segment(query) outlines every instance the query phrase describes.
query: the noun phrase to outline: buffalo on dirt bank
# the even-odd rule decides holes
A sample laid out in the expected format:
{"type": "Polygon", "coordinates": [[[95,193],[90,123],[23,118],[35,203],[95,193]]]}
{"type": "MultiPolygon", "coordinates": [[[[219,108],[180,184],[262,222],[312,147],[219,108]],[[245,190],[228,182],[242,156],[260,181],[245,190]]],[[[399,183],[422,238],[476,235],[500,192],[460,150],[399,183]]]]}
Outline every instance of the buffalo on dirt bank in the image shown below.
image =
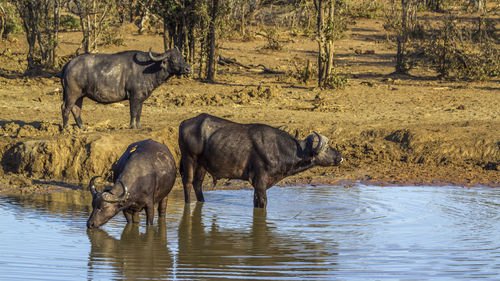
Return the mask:
{"type": "Polygon", "coordinates": [[[206,114],[202,114],[193,118],[185,120],[181,123],[179,130],[179,145],[181,152],[180,170],[184,187],[185,201],[190,202],[190,189],[194,189],[198,201],[204,201],[202,190],[202,184],[206,171],[214,178],[214,182],[220,178],[249,180],[254,188],[254,207],[265,208],[267,204],[267,198],[266,191],[277,182],[286,177],[306,170],[317,165],[322,166],[337,166],[343,161],[342,155],[335,149],[328,145],[328,138],[317,133],[311,134],[304,140],[297,139],[286,132],[276,128],[262,124],[241,124],[206,114]]]}
{"type": "Polygon", "coordinates": [[[151,50],[147,53],[139,51],[128,51],[112,54],[85,54],[77,57],[66,64],[62,69],[61,80],[63,91],[63,102],[61,107],[63,123],[63,130],[67,125],[71,111],[77,124],[82,130],[83,126],[81,115],[83,98],[87,97],[97,102],[106,104],[130,100],[130,128],[140,128],[140,117],[143,103],[157,87],[174,75],[179,76],[190,72],[191,68],[185,61],[179,49],[172,49],[163,54],[153,54],[151,50]]]}
{"type": "Polygon", "coordinates": [[[147,224],[152,226],[154,215],[154,205],[158,202],[158,207],[159,217],[162,218],[166,216],[167,197],[174,184],[176,176],[176,169],[175,162],[171,153],[166,146],[150,139],[131,144],[120,158],[117,163],[113,168],[113,177],[114,185],[105,188],[103,192],[98,192],[94,184],[95,180],[98,176],[92,178],[89,185],[90,190],[92,194],[92,204],[93,210],[87,222],[87,228],[95,228],[99,227],[105,223],[122,210],[128,223],[139,223],[139,211],[146,209],[147,224]]]}

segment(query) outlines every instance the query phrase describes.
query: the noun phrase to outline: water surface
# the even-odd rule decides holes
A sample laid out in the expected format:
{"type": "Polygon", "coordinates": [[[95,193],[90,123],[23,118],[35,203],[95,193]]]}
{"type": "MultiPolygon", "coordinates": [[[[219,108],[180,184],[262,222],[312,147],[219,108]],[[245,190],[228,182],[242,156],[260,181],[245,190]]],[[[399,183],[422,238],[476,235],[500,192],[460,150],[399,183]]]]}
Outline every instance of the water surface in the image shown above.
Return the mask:
{"type": "Polygon", "coordinates": [[[85,223],[90,211],[90,197],[88,193],[73,192],[22,197],[0,197],[0,280],[108,280],[112,279],[145,280],[219,280],[223,279],[266,280],[468,280],[475,278],[497,280],[500,275],[500,189],[487,188],[433,187],[394,187],[360,186],[348,188],[336,186],[300,186],[296,187],[274,187],[268,190],[268,211],[253,208],[253,190],[218,190],[205,192],[206,203],[185,205],[180,191],[171,195],[167,209],[168,216],[165,222],[146,228],[144,215],[139,225],[127,225],[121,213],[100,229],[87,231],[85,223]]]}

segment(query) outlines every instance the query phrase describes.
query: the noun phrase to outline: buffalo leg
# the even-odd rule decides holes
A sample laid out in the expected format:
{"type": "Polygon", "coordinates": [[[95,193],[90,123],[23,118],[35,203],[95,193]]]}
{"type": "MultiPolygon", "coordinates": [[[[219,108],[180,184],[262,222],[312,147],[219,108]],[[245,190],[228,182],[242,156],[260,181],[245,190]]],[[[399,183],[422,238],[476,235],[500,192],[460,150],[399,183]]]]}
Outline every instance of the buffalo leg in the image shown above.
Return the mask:
{"type": "Polygon", "coordinates": [[[257,208],[266,208],[267,204],[267,192],[266,192],[269,187],[268,186],[267,181],[259,177],[253,181],[254,193],[254,207],[257,208]]]}
{"type": "Polygon", "coordinates": [[[140,122],[142,110],[143,102],[140,102],[138,106],[138,107],[136,115],[136,126],[139,130],[140,129],[142,128],[142,124],[141,126],[140,122]]]}
{"type": "Polygon", "coordinates": [[[127,221],[127,223],[138,223],[140,222],[139,213],[137,212],[132,211],[128,210],[124,210],[123,213],[127,221]]]}
{"type": "Polygon", "coordinates": [[[198,165],[197,166],[194,175],[193,186],[196,196],[198,202],[204,202],[204,198],[202,190],[202,185],[206,172],[206,170],[202,167],[198,165]]]}
{"type": "Polygon", "coordinates": [[[140,121],[140,117],[142,110],[142,102],[137,100],[131,99],[130,102],[130,128],[133,129],[139,129],[141,128],[140,121]]]}
{"type": "Polygon", "coordinates": [[[254,207],[257,208],[266,208],[267,204],[267,198],[266,189],[264,188],[254,188],[254,207]]]}
{"type": "Polygon", "coordinates": [[[193,189],[194,169],[194,162],[192,158],[190,157],[181,157],[181,162],[180,164],[182,179],[184,191],[185,203],[190,203],[190,194],[192,187],[193,189]]]}
{"type": "Polygon", "coordinates": [[[83,100],[83,97],[77,99],[75,103],[71,109],[72,112],[76,123],[79,128],[82,129],[83,129],[83,123],[81,117],[81,112],[83,100]]]}
{"type": "Polygon", "coordinates": [[[132,223],[133,221],[133,216],[131,212],[127,211],[124,210],[123,213],[127,221],[127,223],[132,223]]]}
{"type": "Polygon", "coordinates": [[[76,99],[72,97],[67,97],[71,95],[70,94],[65,92],[64,94],[64,98],[63,103],[61,107],[63,123],[63,129],[67,127],[68,122],[70,113],[73,113],[74,118],[77,124],[81,129],[83,128],[83,124],[80,115],[83,101],[83,97],[76,98],[76,99]]]}
{"type": "Polygon", "coordinates": [[[140,213],[138,212],[134,212],[133,215],[133,222],[134,224],[138,224],[140,221],[140,215],[139,217],[140,213]]]}
{"type": "Polygon", "coordinates": [[[69,120],[69,116],[71,112],[71,109],[68,107],[66,102],[63,102],[62,106],[61,107],[63,123],[62,127],[63,129],[66,128],[69,120]]]}
{"type": "Polygon", "coordinates": [[[159,217],[163,217],[162,218],[166,216],[166,211],[168,199],[167,195],[166,197],[159,201],[158,208],[159,217]]]}
{"type": "Polygon", "coordinates": [[[146,220],[147,225],[153,225],[154,215],[154,204],[150,203],[149,202],[146,206],[145,211],[146,209],[146,214],[147,222],[146,220]]]}

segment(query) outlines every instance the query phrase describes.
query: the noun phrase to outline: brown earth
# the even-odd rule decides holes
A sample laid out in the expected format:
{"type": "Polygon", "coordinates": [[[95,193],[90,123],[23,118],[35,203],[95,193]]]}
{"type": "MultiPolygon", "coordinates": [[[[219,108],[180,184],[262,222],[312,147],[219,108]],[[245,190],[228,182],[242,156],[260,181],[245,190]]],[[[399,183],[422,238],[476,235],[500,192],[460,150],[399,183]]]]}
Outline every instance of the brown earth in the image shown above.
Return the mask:
{"type": "MultiPolygon", "coordinates": [[[[244,123],[257,122],[283,127],[293,134],[297,129],[302,139],[314,130],[329,137],[333,146],[344,153],[346,160],[340,167],[316,168],[284,180],[280,184],[320,183],[349,184],[359,182],[386,184],[439,184],[500,186],[500,88],[498,80],[472,83],[444,81],[433,78],[437,75],[429,69],[416,69],[408,76],[393,76],[395,47],[386,40],[381,20],[359,20],[350,28],[346,38],[335,43],[338,64],[351,75],[344,90],[320,90],[314,86],[315,82],[301,83],[292,75],[296,72],[295,64],[304,67],[307,59],[315,63],[317,44],[312,38],[282,34],[287,41],[281,51],[268,51],[266,39],[257,36],[250,41],[234,40],[222,42],[220,52],[224,57],[234,58],[246,65],[264,65],[270,69],[287,72],[284,74],[265,74],[255,68],[249,69],[232,65],[218,67],[217,83],[211,84],[192,78],[172,79],[157,89],[144,105],[141,130],[128,130],[129,116],[128,101],[105,106],[84,99],[82,118],[87,128],[83,131],[74,127],[60,134],[61,87],[57,76],[24,77],[26,44],[21,36],[0,43],[0,153],[2,168],[0,172],[0,191],[13,190],[43,192],[57,188],[85,186],[92,175],[108,174],[111,166],[131,142],[149,138],[165,143],[178,160],[177,132],[180,121],[204,112],[244,123]]],[[[156,52],[163,49],[160,35],[138,35],[132,27],[126,26],[122,32],[127,45],[102,47],[101,52],[107,53],[130,49],[148,50],[151,45],[156,52]]],[[[62,37],[59,53],[62,57],[73,52],[79,44],[80,33],[67,31],[62,37]]]]}

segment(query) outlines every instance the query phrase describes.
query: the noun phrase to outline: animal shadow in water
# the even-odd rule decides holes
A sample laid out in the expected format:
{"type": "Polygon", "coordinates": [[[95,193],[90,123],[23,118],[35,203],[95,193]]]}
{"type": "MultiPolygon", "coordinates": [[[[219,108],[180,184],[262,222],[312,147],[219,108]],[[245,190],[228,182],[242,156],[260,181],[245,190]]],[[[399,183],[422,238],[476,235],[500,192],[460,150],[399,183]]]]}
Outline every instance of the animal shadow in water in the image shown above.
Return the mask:
{"type": "Polygon", "coordinates": [[[89,280],[98,279],[99,269],[104,265],[113,267],[112,272],[118,272],[122,275],[118,279],[136,280],[145,278],[150,280],[157,279],[162,276],[168,276],[173,266],[173,257],[167,246],[166,222],[160,219],[160,223],[156,226],[147,226],[145,233],[140,233],[138,224],[127,224],[123,230],[119,239],[114,238],[101,228],[91,229],[87,230],[88,239],[91,245],[88,261],[88,274],[89,280]]]}
{"type": "MultiPolygon", "coordinates": [[[[303,257],[297,255],[297,252],[313,252],[332,247],[318,243],[304,243],[302,238],[291,237],[287,234],[282,234],[274,224],[267,222],[267,213],[265,209],[259,208],[254,208],[250,227],[238,227],[233,224],[223,225],[227,220],[220,222],[215,214],[207,219],[207,215],[203,215],[202,207],[205,203],[197,203],[192,211],[190,203],[185,205],[178,232],[178,242],[179,256],[177,260],[178,272],[188,271],[203,266],[207,274],[224,272],[224,267],[228,269],[228,274],[240,265],[246,268],[251,268],[251,275],[254,279],[256,272],[273,275],[263,275],[263,279],[273,276],[273,278],[290,277],[289,272],[282,272],[278,271],[270,273],[267,269],[275,266],[279,269],[284,263],[295,264],[303,263],[303,257]],[[267,270],[259,270],[264,265],[267,270]]],[[[244,278],[245,272],[238,272],[240,278],[244,278]]]]}

